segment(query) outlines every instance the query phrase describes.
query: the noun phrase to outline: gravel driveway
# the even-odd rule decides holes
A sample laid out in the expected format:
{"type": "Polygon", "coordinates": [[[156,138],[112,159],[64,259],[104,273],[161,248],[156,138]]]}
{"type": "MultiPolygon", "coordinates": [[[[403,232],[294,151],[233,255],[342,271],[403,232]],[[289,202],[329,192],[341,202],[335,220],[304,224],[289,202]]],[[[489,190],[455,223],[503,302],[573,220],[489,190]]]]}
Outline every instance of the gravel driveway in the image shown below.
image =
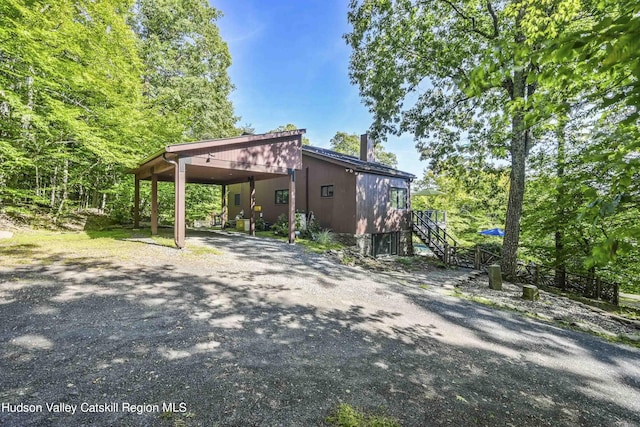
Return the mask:
{"type": "Polygon", "coordinates": [[[117,261],[92,257],[40,256],[39,263],[0,270],[0,426],[54,425],[143,426],[151,425],[292,426],[323,425],[325,417],[342,401],[370,412],[396,417],[402,425],[625,426],[640,425],[640,350],[609,343],[591,335],[574,332],[450,296],[443,285],[460,273],[433,270],[422,274],[377,273],[340,265],[328,257],[309,254],[298,246],[234,234],[213,233],[190,236],[187,245],[214,245],[224,253],[196,256],[161,246],[130,242],[141,247],[135,260],[117,261]]]}

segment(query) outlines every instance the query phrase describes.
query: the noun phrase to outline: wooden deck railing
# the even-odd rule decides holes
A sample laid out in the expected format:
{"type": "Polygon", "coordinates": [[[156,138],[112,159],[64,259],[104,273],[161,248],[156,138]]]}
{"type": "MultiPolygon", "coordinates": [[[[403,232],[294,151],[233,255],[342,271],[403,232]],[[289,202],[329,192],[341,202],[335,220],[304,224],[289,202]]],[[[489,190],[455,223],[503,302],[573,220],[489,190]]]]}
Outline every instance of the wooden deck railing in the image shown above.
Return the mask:
{"type": "MultiPolygon", "coordinates": [[[[486,250],[478,245],[471,247],[463,247],[438,223],[438,219],[446,220],[446,213],[439,212],[444,215],[438,215],[438,211],[412,211],[412,226],[413,230],[441,261],[448,265],[487,271],[488,265],[500,263],[501,256],[486,250]]],[[[542,287],[551,287],[576,293],[588,298],[598,299],[618,305],[619,301],[619,284],[605,281],[595,276],[562,271],[558,271],[553,267],[519,262],[516,271],[516,278],[519,283],[531,284],[542,287]],[[558,274],[563,275],[565,279],[560,281],[564,286],[557,287],[556,278],[558,274]]]]}

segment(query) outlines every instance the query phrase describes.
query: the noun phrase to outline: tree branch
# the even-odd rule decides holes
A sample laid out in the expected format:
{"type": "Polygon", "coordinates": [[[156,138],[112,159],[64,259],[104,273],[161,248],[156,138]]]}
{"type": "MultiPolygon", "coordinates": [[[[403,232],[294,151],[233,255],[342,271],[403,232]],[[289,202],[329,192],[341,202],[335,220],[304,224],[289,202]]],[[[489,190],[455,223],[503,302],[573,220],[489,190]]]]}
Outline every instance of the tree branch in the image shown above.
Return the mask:
{"type": "MultiPolygon", "coordinates": [[[[477,28],[476,23],[476,18],[472,16],[467,15],[454,4],[448,0],[440,0],[442,1],[450,6],[455,12],[458,16],[467,21],[471,22],[471,30],[477,34],[478,34],[489,40],[495,39],[498,35],[494,32],[494,34],[489,34],[477,28]]],[[[497,23],[497,22],[494,18],[494,30],[497,23]]],[[[492,6],[490,11],[493,11],[492,6]]],[[[487,3],[489,8],[490,4],[487,3]]]]}
{"type": "Polygon", "coordinates": [[[487,9],[491,17],[493,26],[493,33],[492,38],[497,38],[499,35],[498,18],[492,6],[491,1],[487,0],[487,9]]]}

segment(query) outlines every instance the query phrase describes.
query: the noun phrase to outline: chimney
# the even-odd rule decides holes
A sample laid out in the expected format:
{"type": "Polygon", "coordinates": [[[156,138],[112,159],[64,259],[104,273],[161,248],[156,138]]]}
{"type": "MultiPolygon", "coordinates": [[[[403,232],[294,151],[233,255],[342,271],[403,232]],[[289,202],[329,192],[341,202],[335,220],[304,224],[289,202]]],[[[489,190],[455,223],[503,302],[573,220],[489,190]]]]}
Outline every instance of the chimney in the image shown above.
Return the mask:
{"type": "Polygon", "coordinates": [[[361,135],[360,142],[360,160],[368,162],[375,162],[374,146],[374,142],[370,139],[367,133],[361,135]]]}

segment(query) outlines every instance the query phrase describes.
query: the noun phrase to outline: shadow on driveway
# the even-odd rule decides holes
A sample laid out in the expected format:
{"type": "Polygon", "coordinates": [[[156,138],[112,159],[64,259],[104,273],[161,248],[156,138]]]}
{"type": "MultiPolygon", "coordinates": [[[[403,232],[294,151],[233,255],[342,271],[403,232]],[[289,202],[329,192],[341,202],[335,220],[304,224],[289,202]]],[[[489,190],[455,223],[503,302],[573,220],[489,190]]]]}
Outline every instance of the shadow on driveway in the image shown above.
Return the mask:
{"type": "Polygon", "coordinates": [[[119,402],[119,411],[100,413],[77,412],[73,415],[44,411],[27,414],[0,412],[1,426],[51,425],[173,425],[178,419],[190,425],[250,426],[255,425],[319,425],[340,401],[398,418],[405,426],[444,425],[621,425],[640,425],[640,351],[607,343],[592,336],[565,330],[475,304],[393,282],[386,276],[338,265],[328,259],[279,242],[218,234],[190,237],[193,244],[210,244],[226,252],[223,256],[185,268],[177,263],[161,267],[111,262],[96,258],[76,259],[40,254],[40,264],[0,270],[0,403],[45,405],[50,402],[101,404],[119,402]],[[138,404],[186,403],[187,413],[122,412],[122,402],[138,404]]]}

